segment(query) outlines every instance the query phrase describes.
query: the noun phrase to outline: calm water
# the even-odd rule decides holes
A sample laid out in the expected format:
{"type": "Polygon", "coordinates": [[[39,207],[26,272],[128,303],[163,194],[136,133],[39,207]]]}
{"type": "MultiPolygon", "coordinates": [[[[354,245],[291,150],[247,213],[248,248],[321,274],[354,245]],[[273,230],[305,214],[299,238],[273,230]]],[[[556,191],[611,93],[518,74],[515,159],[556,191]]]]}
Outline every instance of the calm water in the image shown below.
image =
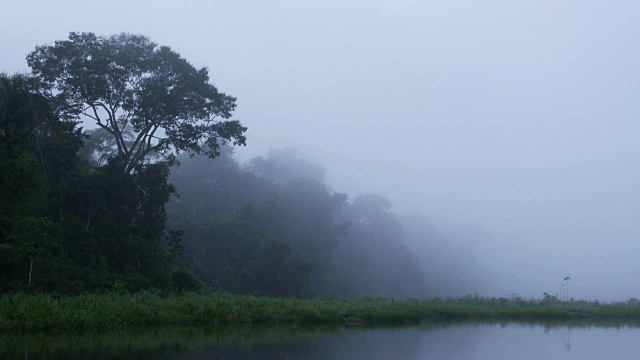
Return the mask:
{"type": "Polygon", "coordinates": [[[336,327],[314,328],[292,327],[215,327],[211,328],[191,327],[142,329],[83,334],[38,334],[0,335],[0,359],[195,359],[446,359],[640,359],[640,329],[637,325],[551,324],[493,323],[439,323],[403,328],[348,328],[336,327]]]}

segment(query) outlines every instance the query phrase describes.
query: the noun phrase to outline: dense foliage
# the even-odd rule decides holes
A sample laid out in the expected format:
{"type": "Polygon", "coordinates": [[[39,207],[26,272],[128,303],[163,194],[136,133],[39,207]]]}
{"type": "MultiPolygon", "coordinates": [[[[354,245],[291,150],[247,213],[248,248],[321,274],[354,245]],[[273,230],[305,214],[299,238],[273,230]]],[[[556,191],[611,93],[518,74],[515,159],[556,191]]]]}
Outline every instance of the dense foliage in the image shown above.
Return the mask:
{"type": "Polygon", "coordinates": [[[229,119],[235,107],[235,99],[220,92],[210,84],[206,69],[196,69],[169,48],[159,46],[143,36],[124,34],[101,38],[90,33],[71,33],[68,40],[36,48],[27,58],[34,75],[0,75],[0,197],[0,291],[51,291],[67,293],[108,288],[133,291],[153,287],[164,289],[198,289],[201,285],[188,270],[176,268],[175,264],[182,251],[179,231],[167,231],[165,205],[175,193],[175,187],[168,182],[171,160],[176,152],[204,153],[214,158],[227,141],[243,145],[245,128],[237,121],[229,119]],[[93,119],[99,129],[84,132],[78,125],[80,119],[93,119]]]}
{"type": "Polygon", "coordinates": [[[165,204],[176,190],[168,183],[169,165],[162,162],[141,164],[130,174],[121,172],[122,166],[116,156],[102,167],[90,167],[87,160],[78,155],[85,138],[75,122],[58,118],[46,99],[38,93],[35,81],[23,75],[9,76],[3,75],[1,142],[0,154],[3,173],[0,191],[3,197],[0,212],[0,269],[0,290],[7,291],[31,289],[64,292],[77,292],[82,290],[122,286],[134,290],[151,286],[170,287],[171,256],[164,243],[165,204]]]}
{"type": "Polygon", "coordinates": [[[184,230],[185,254],[182,265],[190,268],[213,289],[243,294],[290,296],[349,297],[376,296],[401,297],[427,295],[427,286],[416,258],[402,243],[403,234],[399,221],[392,212],[389,200],[377,195],[363,195],[350,202],[345,194],[333,192],[324,182],[325,170],[321,165],[299,156],[294,149],[272,150],[267,157],[259,157],[242,164],[233,159],[232,148],[224,147],[220,157],[215,159],[179,157],[181,165],[174,169],[170,179],[181,195],[168,204],[171,227],[184,230]]]}
{"type": "Polygon", "coordinates": [[[236,101],[210,84],[206,69],[196,69],[168,47],[159,46],[143,36],[124,34],[104,38],[90,33],[71,33],[69,39],[38,47],[26,57],[34,75],[0,76],[0,239],[0,292],[35,291],[74,293],[104,289],[131,291],[152,288],[169,290],[210,291],[285,297],[351,297],[374,296],[402,297],[427,295],[428,287],[415,255],[404,246],[402,224],[391,211],[392,203],[380,195],[363,195],[349,201],[346,194],[333,191],[325,182],[325,168],[313,161],[300,157],[294,149],[271,150],[266,157],[257,157],[243,164],[234,159],[232,144],[244,144],[246,127],[230,119],[236,101]],[[80,120],[95,122],[97,128],[87,131],[79,127],[80,120]]]}

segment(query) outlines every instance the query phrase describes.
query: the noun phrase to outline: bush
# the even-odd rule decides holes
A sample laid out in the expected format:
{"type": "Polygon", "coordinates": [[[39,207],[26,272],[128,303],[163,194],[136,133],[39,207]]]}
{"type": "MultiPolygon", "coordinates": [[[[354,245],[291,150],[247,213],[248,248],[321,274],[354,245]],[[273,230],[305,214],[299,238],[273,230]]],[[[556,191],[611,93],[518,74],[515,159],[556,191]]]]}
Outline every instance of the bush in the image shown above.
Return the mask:
{"type": "Polygon", "coordinates": [[[175,271],[172,275],[171,279],[175,288],[180,291],[190,291],[197,292],[202,289],[203,285],[195,276],[192,272],[186,269],[182,268],[175,271]]]}

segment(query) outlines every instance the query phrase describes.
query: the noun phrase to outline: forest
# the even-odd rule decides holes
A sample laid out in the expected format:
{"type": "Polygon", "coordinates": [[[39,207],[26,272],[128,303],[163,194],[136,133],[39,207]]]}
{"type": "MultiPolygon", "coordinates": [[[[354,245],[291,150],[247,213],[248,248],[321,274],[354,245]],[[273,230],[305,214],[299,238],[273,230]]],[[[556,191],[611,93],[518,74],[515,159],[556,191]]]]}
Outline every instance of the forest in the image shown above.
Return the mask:
{"type": "Polygon", "coordinates": [[[448,254],[455,253],[459,263],[472,263],[473,255],[436,232],[420,215],[397,216],[390,200],[378,194],[362,194],[351,199],[325,182],[326,168],[284,144],[277,144],[266,154],[241,163],[234,155],[234,146],[246,145],[246,127],[232,117],[237,100],[211,84],[207,68],[196,68],[169,47],[159,45],[142,35],[120,34],[106,37],[88,33],[70,33],[68,39],[37,47],[26,58],[31,74],[0,75],[0,293],[39,292],[66,294],[101,291],[135,292],[146,289],[304,298],[423,297],[442,294],[456,279],[446,279],[447,273],[467,277],[469,270],[447,263],[448,254]]]}

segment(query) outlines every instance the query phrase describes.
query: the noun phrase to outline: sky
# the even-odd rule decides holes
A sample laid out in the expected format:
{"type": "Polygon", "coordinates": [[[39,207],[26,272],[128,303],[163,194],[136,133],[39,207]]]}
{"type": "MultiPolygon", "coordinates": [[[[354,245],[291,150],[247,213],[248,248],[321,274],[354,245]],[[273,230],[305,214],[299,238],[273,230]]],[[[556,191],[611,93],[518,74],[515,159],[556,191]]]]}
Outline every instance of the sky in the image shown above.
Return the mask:
{"type": "Polygon", "coordinates": [[[25,56],[37,46],[65,39],[70,31],[108,35],[124,32],[145,34],[157,43],[170,46],[197,67],[206,66],[217,88],[238,98],[235,117],[249,127],[247,147],[236,151],[241,161],[265,154],[269,148],[295,147],[326,165],[328,182],[335,191],[348,193],[351,199],[364,192],[385,195],[395,204],[394,212],[419,211],[445,232],[454,228],[475,251],[481,279],[472,291],[489,296],[502,296],[517,292],[525,298],[560,292],[564,277],[570,276],[570,297],[620,301],[640,296],[637,281],[640,277],[640,121],[640,2],[622,0],[456,1],[370,0],[306,2],[292,0],[272,1],[75,1],[9,2],[3,6],[5,16],[0,31],[0,72],[28,71],[25,56]]]}

